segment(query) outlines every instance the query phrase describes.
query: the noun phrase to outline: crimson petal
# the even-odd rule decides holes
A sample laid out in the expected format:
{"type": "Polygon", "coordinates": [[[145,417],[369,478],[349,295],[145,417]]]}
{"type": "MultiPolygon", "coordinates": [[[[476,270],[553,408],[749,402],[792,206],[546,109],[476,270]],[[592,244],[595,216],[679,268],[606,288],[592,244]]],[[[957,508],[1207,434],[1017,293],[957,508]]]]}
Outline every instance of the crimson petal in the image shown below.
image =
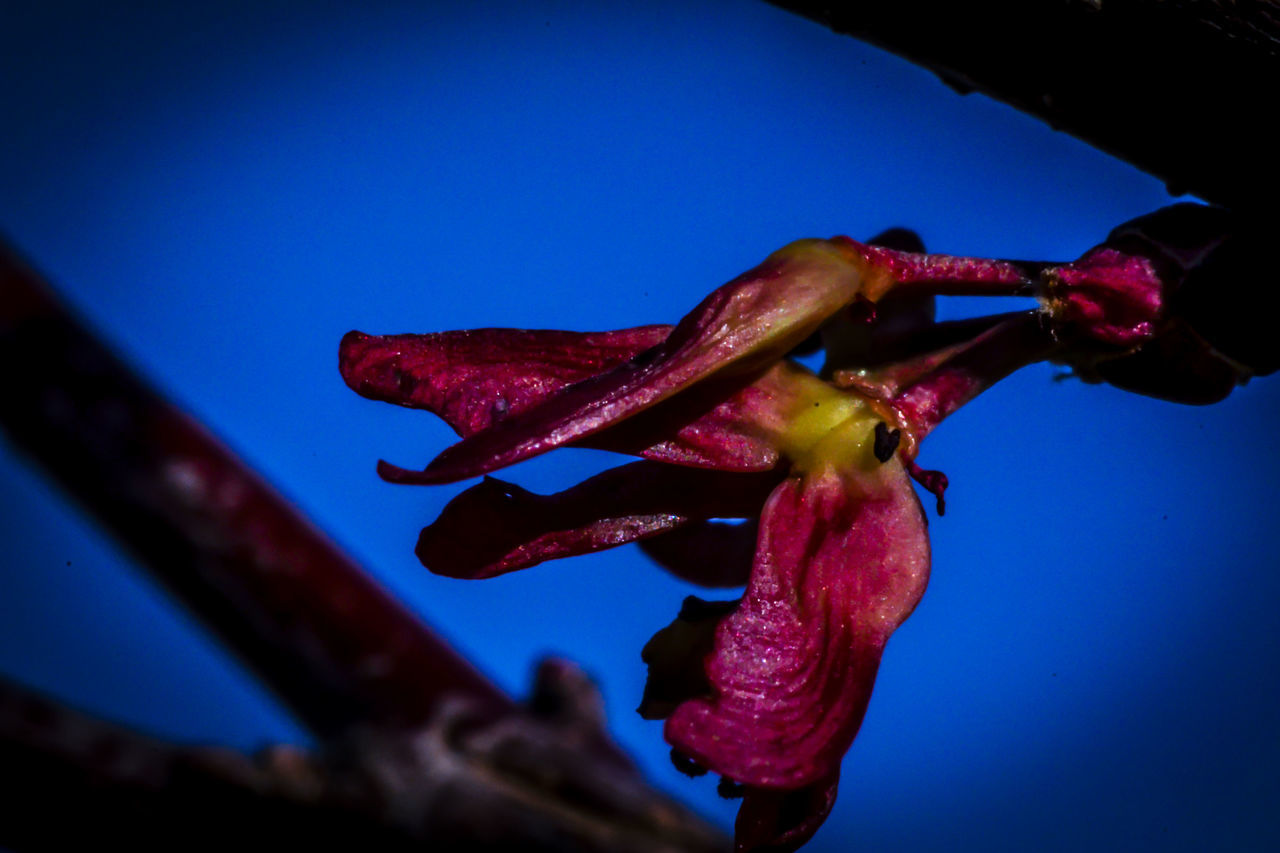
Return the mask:
{"type": "Polygon", "coordinates": [[[548,560],[603,550],[671,530],[692,520],[716,517],[748,517],[756,514],[780,476],[774,473],[738,474],[679,467],[643,461],[611,469],[563,492],[546,497],[490,477],[453,499],[434,523],[422,530],[416,551],[421,562],[435,574],[470,579],[486,578],[529,567],[548,560]]]}
{"type": "MultiPolygon", "coordinates": [[[[665,339],[673,327],[656,325],[611,332],[569,332],[546,330],[486,329],[427,334],[371,335],[350,331],[340,345],[340,370],[349,387],[368,398],[435,412],[464,438],[528,409],[575,383],[610,370],[665,339]]],[[[676,398],[613,430],[587,439],[580,444],[683,465],[741,471],[767,470],[777,464],[777,452],[769,434],[761,430],[751,412],[773,399],[770,386],[752,387],[749,376],[707,388],[698,398],[676,398]]],[[[384,466],[394,480],[401,469],[384,466]]]]}
{"type": "MultiPolygon", "coordinates": [[[[644,410],[713,374],[746,375],[763,368],[809,336],[828,317],[855,298],[864,287],[865,262],[842,242],[806,239],[774,253],[764,263],[715,291],[686,316],[661,344],[605,374],[584,380],[520,415],[513,416],[450,447],[419,474],[383,468],[398,481],[437,484],[478,476],[591,435],[644,410]]],[[[875,276],[872,297],[892,284],[875,276]]]]}
{"type": "Polygon", "coordinates": [[[735,853],[788,853],[796,850],[808,841],[822,824],[834,806],[838,785],[838,773],[829,778],[797,790],[777,790],[747,787],[735,824],[735,853]]]}
{"type": "Polygon", "coordinates": [[[759,376],[730,377],[722,381],[712,379],[700,384],[696,394],[678,394],[606,430],[588,436],[574,444],[640,456],[651,460],[686,466],[745,472],[769,470],[778,464],[777,432],[784,424],[778,408],[791,397],[788,385],[790,370],[776,364],[773,369],[759,376]]]}
{"type": "Polygon", "coordinates": [[[663,341],[671,331],[670,325],[653,325],[608,332],[573,332],[549,330],[485,329],[422,334],[368,335],[354,330],[343,337],[339,351],[339,369],[348,386],[366,398],[432,411],[464,437],[489,427],[504,418],[522,412],[568,386],[610,370],[663,341]]]}
{"type": "Polygon", "coordinates": [[[707,674],[715,695],[686,701],[667,720],[665,732],[669,743],[702,765],[748,786],[796,790],[832,777],[861,724],[885,642],[916,605],[928,580],[929,552],[924,515],[901,464],[894,459],[873,472],[824,470],[783,481],[766,504],[752,577],[741,606],[718,626],[715,651],[707,659],[707,674]]]}

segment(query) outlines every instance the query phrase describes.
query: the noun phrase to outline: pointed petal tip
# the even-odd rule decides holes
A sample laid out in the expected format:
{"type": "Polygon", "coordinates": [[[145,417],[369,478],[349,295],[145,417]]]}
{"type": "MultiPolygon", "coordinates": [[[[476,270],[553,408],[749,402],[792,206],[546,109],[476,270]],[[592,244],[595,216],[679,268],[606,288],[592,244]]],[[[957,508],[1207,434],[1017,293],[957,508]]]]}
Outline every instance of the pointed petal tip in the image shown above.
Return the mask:
{"type": "Polygon", "coordinates": [[[376,469],[378,476],[388,483],[411,485],[445,485],[484,475],[500,466],[487,466],[470,464],[463,466],[453,464],[442,454],[421,470],[403,468],[385,460],[379,460],[376,469]]]}
{"type": "Polygon", "coordinates": [[[377,461],[376,471],[378,476],[386,482],[396,484],[428,485],[435,484],[434,480],[427,478],[425,471],[406,469],[381,459],[377,461]]]}
{"type": "Polygon", "coordinates": [[[827,778],[798,790],[778,790],[748,787],[735,824],[735,853],[789,853],[802,847],[823,824],[833,808],[837,793],[839,776],[838,772],[827,778]]]}
{"type": "Polygon", "coordinates": [[[339,344],[339,371],[346,385],[358,394],[369,399],[403,404],[407,403],[407,378],[399,365],[400,349],[397,340],[406,336],[373,335],[353,330],[344,335],[339,344]]]}
{"type": "Polygon", "coordinates": [[[351,330],[344,335],[340,341],[338,350],[339,370],[344,380],[354,389],[353,380],[353,366],[358,360],[364,345],[370,336],[356,330],[351,330]]]}

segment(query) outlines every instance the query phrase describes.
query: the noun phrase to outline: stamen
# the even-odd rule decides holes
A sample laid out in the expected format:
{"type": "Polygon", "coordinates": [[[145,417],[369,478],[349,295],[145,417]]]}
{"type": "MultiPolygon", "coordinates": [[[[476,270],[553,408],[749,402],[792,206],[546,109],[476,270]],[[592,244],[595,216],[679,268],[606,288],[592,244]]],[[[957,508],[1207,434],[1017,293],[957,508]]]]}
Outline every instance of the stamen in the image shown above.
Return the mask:
{"type": "Polygon", "coordinates": [[[882,464],[888,462],[898,447],[901,437],[901,429],[890,430],[885,422],[881,421],[876,424],[873,452],[875,456],[882,464]]]}
{"type": "Polygon", "coordinates": [[[922,469],[914,460],[909,460],[906,465],[909,474],[914,479],[927,491],[933,494],[936,500],[936,510],[939,517],[944,516],[946,507],[944,495],[949,483],[947,476],[942,471],[922,469]]]}

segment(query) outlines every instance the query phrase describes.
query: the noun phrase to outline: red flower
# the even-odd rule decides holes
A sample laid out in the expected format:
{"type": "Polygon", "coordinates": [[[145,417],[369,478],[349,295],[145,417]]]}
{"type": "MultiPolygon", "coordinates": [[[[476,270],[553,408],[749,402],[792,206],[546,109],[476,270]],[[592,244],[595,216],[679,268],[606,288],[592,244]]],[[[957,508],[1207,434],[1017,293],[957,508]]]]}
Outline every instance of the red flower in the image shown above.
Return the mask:
{"type": "Polygon", "coordinates": [[[555,559],[645,539],[646,550],[679,575],[710,586],[747,585],[738,603],[687,602],[679,618],[645,647],[651,675],[641,713],[667,717],[665,734],[686,769],[717,771],[745,793],[737,825],[739,849],[768,845],[792,850],[816,831],[833,803],[840,762],[861,723],[886,641],[921,599],[929,572],[927,522],[908,475],[941,497],[946,478],[915,466],[919,440],[943,418],[1010,370],[1059,352],[1067,337],[1127,353],[1150,337],[1161,308],[1159,280],[1146,259],[1101,248],[1065,268],[920,254],[837,239],[795,242],[711,294],[675,327],[653,326],[598,333],[496,329],[393,336],[346,335],[339,359],[346,383],[366,397],[431,410],[463,436],[420,472],[380,463],[379,474],[395,483],[439,484],[480,476],[563,445],[598,447],[643,457],[554,496],[541,496],[488,477],[453,500],[420,537],[416,554],[434,572],[455,577],[489,577],[555,559]],[[1044,309],[963,323],[934,324],[933,294],[1034,293],[1045,296],[1044,309]],[[821,329],[829,358],[823,379],[785,357],[821,329]],[[749,519],[738,527],[717,520],[749,519]]]}

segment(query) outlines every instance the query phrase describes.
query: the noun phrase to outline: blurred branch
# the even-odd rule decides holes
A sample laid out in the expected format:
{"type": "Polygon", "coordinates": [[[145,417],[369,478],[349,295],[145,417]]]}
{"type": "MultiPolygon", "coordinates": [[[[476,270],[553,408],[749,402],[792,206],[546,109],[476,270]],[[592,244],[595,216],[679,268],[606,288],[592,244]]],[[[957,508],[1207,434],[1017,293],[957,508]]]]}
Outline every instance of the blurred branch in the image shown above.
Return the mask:
{"type": "Polygon", "coordinates": [[[959,92],[979,91],[1039,118],[1164,180],[1174,194],[1193,193],[1209,201],[1256,213],[1267,211],[1280,188],[1280,157],[1276,156],[1269,98],[1280,73],[1280,4],[1266,0],[970,0],[902,0],[898,2],[817,2],[813,0],[769,0],[777,5],[883,48],[930,69],[959,92]]]}
{"type": "Polygon", "coordinates": [[[78,713],[10,684],[0,682],[0,794],[5,805],[0,823],[0,843],[27,850],[88,849],[114,840],[132,849],[184,849],[197,837],[202,850],[251,839],[317,841],[327,838],[356,841],[366,830],[375,843],[388,833],[347,810],[310,808],[289,782],[288,759],[284,752],[260,764],[231,751],[179,747],[78,713]]]}
{"type": "Polygon", "coordinates": [[[0,796],[6,797],[0,842],[32,849],[119,840],[133,847],[174,849],[196,838],[202,849],[264,839],[384,850],[430,842],[432,849],[704,851],[723,849],[728,843],[701,820],[649,786],[607,736],[600,700],[587,678],[565,663],[543,665],[528,708],[520,708],[442,641],[201,426],[150,389],[58,303],[36,272],[0,243],[0,358],[8,366],[0,422],[15,443],[40,463],[254,670],[322,741],[315,754],[275,748],[256,761],[233,753],[167,744],[82,715],[8,685],[0,688],[0,796]]]}
{"type": "Polygon", "coordinates": [[[461,692],[494,713],[508,708],[511,702],[400,604],[207,431],[152,390],[56,302],[35,272],[0,246],[0,357],[8,367],[4,394],[0,396],[0,423],[20,448],[31,455],[254,669],[307,726],[322,735],[342,732],[355,723],[412,725],[432,715],[441,696],[461,692]]]}
{"type": "Polygon", "coordinates": [[[279,746],[251,758],[228,750],[177,745],[111,725],[0,680],[0,796],[6,804],[0,824],[0,842],[24,850],[86,849],[114,842],[132,850],[217,849],[274,844],[316,849],[483,851],[627,851],[634,853],[724,850],[724,840],[686,811],[648,788],[637,774],[619,774],[596,754],[572,749],[581,721],[516,715],[479,727],[465,702],[444,703],[435,718],[410,730],[359,730],[313,753],[279,746]]]}

